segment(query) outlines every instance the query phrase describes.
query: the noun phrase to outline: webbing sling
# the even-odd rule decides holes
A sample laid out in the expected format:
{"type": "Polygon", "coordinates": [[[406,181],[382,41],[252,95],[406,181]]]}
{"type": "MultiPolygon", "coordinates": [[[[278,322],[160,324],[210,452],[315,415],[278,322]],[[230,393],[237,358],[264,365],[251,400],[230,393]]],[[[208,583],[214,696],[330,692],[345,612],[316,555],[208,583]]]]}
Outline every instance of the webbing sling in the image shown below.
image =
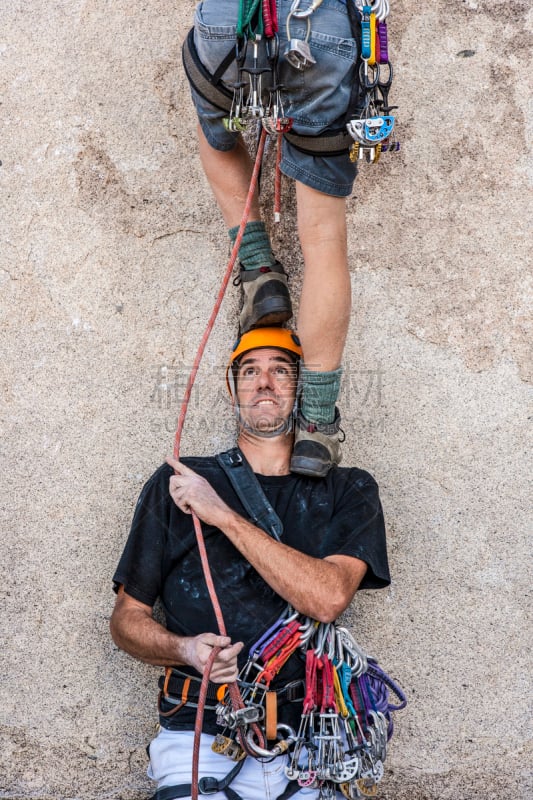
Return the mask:
{"type": "MultiPolygon", "coordinates": [[[[200,794],[215,794],[216,792],[223,791],[229,800],[243,800],[240,795],[231,789],[229,785],[240,771],[244,764],[244,760],[240,760],[225,777],[219,780],[213,777],[205,777],[200,779],[198,786],[200,794]]],[[[192,784],[180,784],[182,785],[169,786],[158,789],[150,800],[175,800],[191,796],[192,784]]]]}
{"type": "MultiPolygon", "coordinates": [[[[201,97],[217,108],[228,113],[232,109],[233,94],[222,82],[221,78],[227,68],[236,57],[235,46],[223,60],[213,75],[203,65],[198,55],[194,41],[194,27],[186,37],[182,50],[183,65],[188,79],[191,85],[201,97]]],[[[328,156],[341,155],[347,152],[353,143],[353,139],[344,128],[315,135],[303,135],[290,132],[283,134],[287,141],[297,149],[307,154],[319,156],[328,156]]]]}
{"type": "Polygon", "coordinates": [[[235,447],[216,456],[217,462],[224,471],[243,506],[255,524],[271,536],[279,541],[283,533],[283,525],[277,514],[266,497],[253,471],[239,448],[235,447]]]}

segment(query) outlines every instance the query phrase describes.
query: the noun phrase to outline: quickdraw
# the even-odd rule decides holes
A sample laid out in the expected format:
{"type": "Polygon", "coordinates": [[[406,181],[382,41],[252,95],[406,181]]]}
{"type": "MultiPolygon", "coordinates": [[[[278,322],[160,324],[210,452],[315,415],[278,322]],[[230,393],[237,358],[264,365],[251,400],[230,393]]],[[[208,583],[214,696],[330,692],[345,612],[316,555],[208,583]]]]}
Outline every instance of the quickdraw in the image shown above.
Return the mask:
{"type": "Polygon", "coordinates": [[[383,152],[397,152],[400,148],[400,142],[391,139],[396,119],[389,113],[397,107],[389,105],[388,97],[393,78],[393,70],[388,51],[388,38],[386,18],[389,12],[389,0],[376,0],[372,4],[355,1],[361,17],[361,62],[359,74],[361,89],[361,97],[358,108],[346,125],[347,131],[354,141],[350,150],[350,159],[355,162],[365,159],[370,163],[376,163],[383,152]]]}
{"type": "Polygon", "coordinates": [[[333,799],[337,788],[348,798],[373,797],[383,776],[388,743],[393,734],[392,713],[405,707],[407,701],[403,692],[371,657],[367,656],[345,627],[327,624],[298,615],[289,607],[284,615],[252,646],[238,681],[244,706],[235,713],[227,693],[217,707],[217,721],[224,729],[215,739],[213,749],[237,761],[248,753],[255,758],[274,758],[290,750],[289,762],[285,769],[287,777],[302,787],[317,788],[319,800],[333,799]],[[301,721],[297,732],[284,723],[275,725],[276,740],[270,748],[266,746],[268,726],[268,701],[274,693],[269,691],[272,680],[290,656],[298,650],[305,654],[305,686],[301,721]],[[262,741],[250,728],[251,722],[262,727],[262,741]],[[398,698],[398,704],[391,703],[390,694],[398,698]]]}

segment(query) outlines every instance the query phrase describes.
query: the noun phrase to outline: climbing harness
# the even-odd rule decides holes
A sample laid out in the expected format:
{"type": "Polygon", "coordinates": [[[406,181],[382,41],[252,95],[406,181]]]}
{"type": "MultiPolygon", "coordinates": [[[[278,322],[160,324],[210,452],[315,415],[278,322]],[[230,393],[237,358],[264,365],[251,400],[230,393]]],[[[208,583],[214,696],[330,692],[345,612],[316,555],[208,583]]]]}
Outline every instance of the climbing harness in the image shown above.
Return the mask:
{"type": "MultiPolygon", "coordinates": [[[[269,134],[278,136],[278,161],[282,136],[295,148],[307,154],[327,157],[350,152],[351,161],[376,163],[382,153],[400,151],[400,142],[392,137],[395,121],[391,113],[397,107],[389,105],[389,94],[393,79],[393,68],[389,57],[387,22],[390,8],[388,0],[375,0],[371,3],[360,0],[347,0],[346,4],[354,39],[359,43],[352,94],[347,114],[319,135],[303,135],[292,131],[292,119],[284,112],[283,89],[278,77],[279,43],[276,4],[274,0],[240,0],[240,7],[236,42],[213,74],[204,68],[196,51],[193,30],[186,38],[183,48],[183,64],[190,82],[204,99],[227,113],[224,123],[228,130],[243,132],[250,120],[259,121],[269,134]],[[222,83],[222,75],[235,60],[238,70],[238,80],[230,86],[222,83]]],[[[301,0],[293,0],[286,20],[287,44],[283,54],[291,66],[302,73],[316,64],[309,42],[312,26],[312,15],[320,7],[322,0],[316,0],[303,9],[301,0]],[[303,21],[307,27],[303,40],[292,35],[292,21],[303,21]]]]}

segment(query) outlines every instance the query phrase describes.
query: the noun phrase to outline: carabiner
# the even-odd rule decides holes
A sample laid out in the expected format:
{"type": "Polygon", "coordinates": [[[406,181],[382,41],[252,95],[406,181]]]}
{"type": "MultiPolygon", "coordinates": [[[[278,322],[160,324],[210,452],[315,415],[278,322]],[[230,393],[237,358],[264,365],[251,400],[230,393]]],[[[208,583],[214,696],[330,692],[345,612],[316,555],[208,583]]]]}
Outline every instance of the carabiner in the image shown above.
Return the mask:
{"type": "Polygon", "coordinates": [[[244,64],[246,58],[247,46],[248,41],[246,37],[237,37],[235,45],[235,59],[238,65],[242,68],[242,64],[244,64]]]}
{"type": "MultiPolygon", "coordinates": [[[[286,22],[286,26],[287,38],[289,42],[292,40],[292,36],[290,27],[291,23],[291,19],[296,15],[292,12],[289,12],[286,22]]],[[[311,21],[308,16],[306,19],[306,32],[304,40],[300,40],[307,43],[309,39],[311,32],[311,21]]]]}
{"type": "Polygon", "coordinates": [[[378,85],[380,74],[380,69],[378,63],[370,66],[367,60],[363,59],[360,66],[359,75],[361,85],[367,92],[372,89],[373,89],[378,85]],[[373,73],[372,79],[369,78],[369,66],[373,73]]]}
{"type": "Polygon", "coordinates": [[[389,0],[373,0],[373,2],[369,3],[364,0],[356,0],[356,6],[359,11],[362,12],[365,6],[370,6],[371,12],[374,13],[379,21],[384,21],[389,14],[390,9],[389,0]]]}
{"type": "Polygon", "coordinates": [[[392,63],[388,60],[380,64],[378,76],[378,81],[377,85],[381,90],[385,89],[386,90],[390,89],[393,79],[393,70],[392,63]],[[388,67],[388,75],[386,80],[382,80],[382,67],[388,67]]]}
{"type": "Polygon", "coordinates": [[[278,60],[279,56],[279,37],[276,32],[272,37],[265,39],[267,58],[273,68],[278,60]]]}
{"type": "Polygon", "coordinates": [[[316,640],[315,653],[316,657],[319,658],[324,654],[326,646],[328,634],[329,633],[330,623],[319,623],[316,640]]]}
{"type": "Polygon", "coordinates": [[[297,739],[295,731],[288,725],[280,722],[277,726],[277,734],[286,734],[286,738],[278,741],[271,750],[265,748],[260,746],[255,742],[253,730],[249,730],[246,734],[246,745],[252,750],[256,757],[271,758],[284,754],[297,739]]]}
{"type": "Polygon", "coordinates": [[[306,647],[309,643],[313,636],[317,628],[320,623],[316,622],[311,618],[307,617],[300,627],[301,634],[301,638],[300,647],[306,647]]]}
{"type": "Polygon", "coordinates": [[[291,15],[299,19],[307,18],[311,16],[318,8],[322,3],[323,0],[313,0],[312,4],[308,9],[299,11],[298,8],[300,0],[295,0],[291,8],[291,15]]]}

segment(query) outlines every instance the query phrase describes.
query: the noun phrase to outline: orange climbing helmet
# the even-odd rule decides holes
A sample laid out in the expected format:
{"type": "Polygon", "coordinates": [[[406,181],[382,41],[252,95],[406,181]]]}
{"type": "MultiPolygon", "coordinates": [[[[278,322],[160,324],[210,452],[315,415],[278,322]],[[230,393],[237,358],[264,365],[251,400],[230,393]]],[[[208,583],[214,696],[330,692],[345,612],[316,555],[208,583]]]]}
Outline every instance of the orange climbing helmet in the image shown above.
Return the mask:
{"type": "Polygon", "coordinates": [[[277,327],[263,327],[251,330],[241,335],[234,344],[226,372],[226,381],[229,392],[233,399],[235,395],[235,381],[233,368],[243,354],[252,350],[263,348],[276,348],[287,352],[298,361],[302,358],[303,353],[298,336],[293,331],[277,327]]]}

